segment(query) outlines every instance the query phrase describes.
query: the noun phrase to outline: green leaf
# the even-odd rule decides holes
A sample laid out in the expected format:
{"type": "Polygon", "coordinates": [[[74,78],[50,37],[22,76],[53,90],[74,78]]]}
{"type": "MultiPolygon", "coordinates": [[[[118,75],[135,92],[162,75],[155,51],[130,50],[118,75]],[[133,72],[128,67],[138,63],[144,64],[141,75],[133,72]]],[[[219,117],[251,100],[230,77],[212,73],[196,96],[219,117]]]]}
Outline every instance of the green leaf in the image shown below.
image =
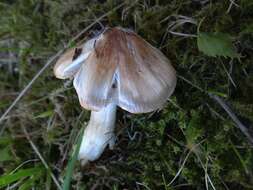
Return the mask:
{"type": "Polygon", "coordinates": [[[26,169],[21,169],[14,173],[10,173],[2,176],[0,178],[0,187],[2,187],[10,184],[23,178],[35,175],[42,172],[43,171],[45,170],[40,166],[38,167],[26,169]]]}
{"type": "Polygon", "coordinates": [[[228,34],[222,33],[207,33],[199,32],[197,39],[198,49],[205,54],[212,57],[221,56],[233,58],[238,58],[239,56],[235,50],[234,46],[233,46],[231,38],[228,34]]]}
{"type": "Polygon", "coordinates": [[[33,187],[35,183],[35,181],[39,179],[43,174],[43,172],[39,172],[41,173],[38,173],[32,176],[28,179],[21,185],[20,186],[18,189],[19,190],[28,190],[33,189],[30,187],[33,187]]]}

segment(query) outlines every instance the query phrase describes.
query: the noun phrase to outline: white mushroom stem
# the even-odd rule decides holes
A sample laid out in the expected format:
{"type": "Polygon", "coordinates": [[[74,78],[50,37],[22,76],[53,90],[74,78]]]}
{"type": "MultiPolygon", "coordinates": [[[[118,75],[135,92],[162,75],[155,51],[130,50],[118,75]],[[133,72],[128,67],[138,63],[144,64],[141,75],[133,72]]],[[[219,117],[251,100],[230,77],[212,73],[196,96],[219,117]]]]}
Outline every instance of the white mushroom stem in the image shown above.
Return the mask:
{"type": "Polygon", "coordinates": [[[99,111],[92,111],[91,114],[90,120],[86,128],[85,128],[83,137],[79,153],[79,160],[81,161],[82,165],[86,164],[89,161],[93,161],[99,158],[108,144],[109,144],[109,148],[112,149],[114,145],[115,141],[114,129],[115,127],[116,109],[116,105],[114,104],[109,104],[104,108],[99,111]]]}

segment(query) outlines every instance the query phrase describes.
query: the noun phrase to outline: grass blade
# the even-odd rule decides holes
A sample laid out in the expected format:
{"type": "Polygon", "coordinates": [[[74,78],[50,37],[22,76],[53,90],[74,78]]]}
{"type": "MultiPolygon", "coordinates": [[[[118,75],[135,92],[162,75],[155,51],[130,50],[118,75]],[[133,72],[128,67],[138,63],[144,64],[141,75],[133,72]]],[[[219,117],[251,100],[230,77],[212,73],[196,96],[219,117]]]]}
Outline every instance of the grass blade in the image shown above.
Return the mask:
{"type": "Polygon", "coordinates": [[[8,174],[1,177],[0,178],[0,187],[2,187],[8,185],[25,177],[27,177],[35,175],[39,173],[43,170],[45,170],[40,166],[38,167],[26,169],[23,169],[16,172],[12,174],[8,174]]]}
{"type": "Polygon", "coordinates": [[[73,153],[71,158],[69,162],[68,163],[66,173],[65,180],[64,178],[63,190],[69,190],[70,185],[71,181],[74,168],[78,155],[80,148],[82,140],[83,134],[84,129],[82,128],[79,134],[79,136],[77,140],[77,144],[74,147],[73,153]]]}

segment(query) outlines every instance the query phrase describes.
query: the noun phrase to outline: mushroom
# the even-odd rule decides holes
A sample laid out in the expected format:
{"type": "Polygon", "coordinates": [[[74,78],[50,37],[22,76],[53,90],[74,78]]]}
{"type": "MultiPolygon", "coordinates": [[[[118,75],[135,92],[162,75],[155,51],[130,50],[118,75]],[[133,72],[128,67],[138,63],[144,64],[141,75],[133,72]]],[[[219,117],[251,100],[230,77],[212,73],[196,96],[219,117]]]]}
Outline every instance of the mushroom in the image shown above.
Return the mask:
{"type": "Polygon", "coordinates": [[[82,107],[91,111],[90,121],[84,131],[83,139],[80,147],[79,158],[83,165],[89,161],[94,161],[100,157],[107,145],[112,149],[115,141],[114,133],[116,113],[117,106],[131,113],[147,113],[161,108],[173,92],[176,85],[176,73],[169,60],[156,48],[151,45],[135,33],[133,31],[119,27],[107,28],[100,35],[89,40],[81,46],[68,50],[57,62],[54,68],[54,73],[57,78],[64,79],[74,77],[74,86],[78,95],[79,101],[82,107]]]}

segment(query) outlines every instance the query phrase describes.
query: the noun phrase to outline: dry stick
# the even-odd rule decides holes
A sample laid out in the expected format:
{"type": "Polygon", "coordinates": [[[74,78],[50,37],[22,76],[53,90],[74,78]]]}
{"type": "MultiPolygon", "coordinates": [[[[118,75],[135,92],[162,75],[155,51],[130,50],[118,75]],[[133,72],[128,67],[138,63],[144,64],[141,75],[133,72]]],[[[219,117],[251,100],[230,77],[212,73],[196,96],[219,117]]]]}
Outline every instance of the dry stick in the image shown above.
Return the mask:
{"type": "MultiPolygon", "coordinates": [[[[73,38],[70,41],[66,47],[65,47],[48,60],[47,62],[42,68],[33,78],[27,85],[20,93],[16,99],[14,101],[8,108],[0,118],[0,124],[2,123],[5,118],[13,108],[24,95],[30,88],[35,81],[35,80],[39,78],[39,77],[54,60],[58,57],[68,48],[69,44],[70,44],[76,40],[88,30],[95,24],[102,19],[110,14],[114,11],[122,7],[125,3],[124,1],[123,3],[122,3],[109,11],[101,16],[89,25],[83,30],[73,38]]],[[[6,126],[1,127],[0,136],[2,135],[6,127],[6,126]]],[[[133,6],[138,0],[129,6],[129,7],[133,6]]]]}
{"type": "Polygon", "coordinates": [[[204,90],[198,86],[194,84],[190,81],[179,75],[178,74],[178,78],[180,78],[192,86],[198,89],[203,92],[208,94],[208,96],[214,100],[226,111],[229,116],[240,130],[241,130],[244,135],[246,136],[250,143],[251,144],[253,145],[253,138],[250,134],[247,127],[239,120],[235,113],[234,114],[231,108],[229,108],[229,107],[223,99],[216,95],[211,93],[208,93],[204,90]]]}
{"type": "Polygon", "coordinates": [[[26,131],[25,127],[22,126],[23,131],[26,136],[26,137],[30,144],[33,149],[37,155],[40,159],[46,169],[49,170],[50,174],[50,175],[52,178],[55,184],[59,190],[61,190],[62,189],[54,174],[52,172],[50,168],[40,153],[38,149],[31,139],[27,131],[26,131]]]}

